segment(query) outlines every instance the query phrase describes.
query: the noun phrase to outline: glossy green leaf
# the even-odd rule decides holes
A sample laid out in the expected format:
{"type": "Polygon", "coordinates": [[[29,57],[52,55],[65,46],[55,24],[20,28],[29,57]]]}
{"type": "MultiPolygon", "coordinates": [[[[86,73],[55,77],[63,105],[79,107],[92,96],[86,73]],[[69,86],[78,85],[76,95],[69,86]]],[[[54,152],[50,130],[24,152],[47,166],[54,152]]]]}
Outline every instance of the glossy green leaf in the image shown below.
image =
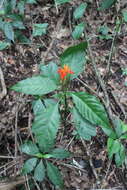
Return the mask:
{"type": "Polygon", "coordinates": [[[99,10],[109,9],[107,8],[109,8],[117,2],[117,0],[102,0],[100,6],[99,10]]]}
{"type": "Polygon", "coordinates": [[[44,111],[45,107],[43,101],[42,103],[41,99],[37,99],[39,100],[34,100],[32,103],[33,113],[34,111],[34,116],[36,116],[40,114],[44,111]]]}
{"type": "Polygon", "coordinates": [[[4,27],[4,32],[5,34],[8,39],[13,41],[14,43],[14,33],[13,28],[11,23],[7,22],[5,22],[4,27]]]}
{"type": "Polygon", "coordinates": [[[75,9],[74,14],[74,18],[77,19],[81,19],[79,18],[83,17],[83,15],[87,7],[87,3],[82,3],[75,9]]]}
{"type": "Polygon", "coordinates": [[[123,133],[127,132],[127,124],[125,124],[125,123],[121,121],[122,129],[122,133],[123,133]]]}
{"type": "Polygon", "coordinates": [[[13,10],[15,9],[16,5],[16,0],[11,0],[10,3],[13,10]]]}
{"type": "Polygon", "coordinates": [[[55,166],[51,163],[47,161],[46,163],[47,167],[47,174],[52,183],[57,187],[55,188],[58,188],[63,189],[63,185],[64,186],[62,178],[60,173],[57,167],[55,166]]]}
{"type": "Polygon", "coordinates": [[[18,11],[19,9],[19,14],[24,15],[25,5],[25,1],[24,0],[20,0],[17,5],[18,11]]]}
{"type": "Polygon", "coordinates": [[[54,81],[56,85],[57,84],[58,85],[60,80],[59,77],[58,71],[58,67],[55,63],[51,62],[50,63],[46,65],[42,65],[41,63],[40,68],[42,75],[43,76],[47,77],[54,81]]]}
{"type": "Polygon", "coordinates": [[[4,42],[0,41],[0,50],[4,50],[5,49],[9,46],[10,46],[10,43],[6,42],[2,41],[4,42]]]}
{"type": "Polygon", "coordinates": [[[119,141],[117,140],[111,139],[113,138],[108,138],[107,145],[108,150],[109,158],[112,158],[113,154],[118,153],[120,149],[121,145],[119,141]]]}
{"type": "Polygon", "coordinates": [[[125,11],[122,11],[124,21],[127,22],[127,10],[123,10],[125,11]]]}
{"type": "Polygon", "coordinates": [[[22,21],[15,21],[12,23],[13,27],[14,27],[18,29],[25,29],[25,28],[22,21]]]}
{"type": "Polygon", "coordinates": [[[54,149],[51,153],[50,151],[50,156],[54,158],[63,159],[70,157],[71,153],[70,155],[70,152],[64,149],[58,148],[54,149]]]}
{"type": "Polygon", "coordinates": [[[5,14],[5,9],[2,7],[0,7],[0,16],[6,15],[5,14]]]}
{"type": "Polygon", "coordinates": [[[109,136],[115,139],[116,135],[112,129],[111,129],[107,114],[103,106],[96,97],[87,93],[81,92],[78,93],[72,93],[73,102],[74,102],[76,108],[83,118],[90,122],[92,124],[97,126],[97,125],[101,126],[104,132],[109,136]]]}
{"type": "Polygon", "coordinates": [[[24,165],[22,169],[22,174],[25,174],[23,175],[30,173],[32,170],[33,172],[33,170],[35,167],[37,163],[38,158],[37,160],[37,158],[32,158],[28,160],[24,163],[24,165]]]}
{"type": "Polygon", "coordinates": [[[19,92],[32,95],[42,95],[47,94],[55,90],[57,87],[53,81],[48,78],[44,77],[46,78],[39,76],[34,76],[36,77],[28,78],[19,82],[13,86],[12,85],[11,89],[16,91],[19,92]]]}
{"type": "Polygon", "coordinates": [[[45,177],[45,168],[43,162],[42,161],[42,159],[36,167],[34,171],[34,176],[35,180],[40,181],[42,181],[45,177]]]}
{"type": "Polygon", "coordinates": [[[48,23],[45,23],[41,24],[34,24],[33,27],[33,34],[31,34],[35,37],[36,36],[40,36],[46,34],[47,26],[48,28],[48,23]]]}
{"type": "Polygon", "coordinates": [[[96,127],[93,125],[88,121],[84,118],[83,118],[79,112],[76,108],[73,108],[72,116],[73,118],[74,124],[80,137],[86,140],[91,140],[91,136],[95,136],[96,134],[96,127]]]}
{"type": "Polygon", "coordinates": [[[33,123],[32,130],[35,135],[35,137],[37,141],[42,152],[48,152],[53,148],[54,144],[54,143],[58,129],[60,121],[60,117],[58,109],[58,103],[56,104],[48,106],[50,107],[44,108],[46,109],[36,116],[34,121],[33,123]]]}
{"type": "Polygon", "coordinates": [[[24,36],[21,30],[16,30],[15,32],[15,36],[16,40],[19,40],[17,41],[23,43],[27,44],[31,44],[30,38],[29,40],[25,35],[24,36]]]}
{"type": "Polygon", "coordinates": [[[114,123],[115,129],[118,139],[120,137],[123,131],[121,121],[121,120],[117,118],[113,121],[114,123]]]}
{"type": "Polygon", "coordinates": [[[63,65],[65,64],[69,66],[74,73],[75,74],[71,75],[71,78],[74,78],[78,76],[84,69],[84,68],[86,61],[85,55],[85,51],[87,47],[87,43],[85,42],[83,42],[79,44],[74,46],[70,47],[64,51],[64,52],[60,57],[62,66],[63,65]]]}
{"type": "Polygon", "coordinates": [[[26,3],[31,4],[36,4],[37,3],[36,0],[26,0],[26,3]]]}
{"type": "Polygon", "coordinates": [[[56,5],[59,5],[70,2],[72,0],[54,0],[56,5]]]}
{"type": "Polygon", "coordinates": [[[124,146],[121,144],[119,152],[118,151],[115,155],[115,160],[117,167],[121,166],[125,160],[126,155],[124,146]]]}
{"type": "Polygon", "coordinates": [[[127,139],[127,134],[122,134],[124,135],[121,135],[120,139],[127,139]]]}
{"type": "Polygon", "coordinates": [[[72,33],[73,38],[75,39],[79,39],[81,36],[83,32],[85,27],[85,23],[81,22],[83,23],[81,23],[77,25],[72,33]]]}
{"type": "Polygon", "coordinates": [[[20,148],[22,152],[27,154],[30,155],[34,155],[40,152],[39,151],[39,150],[35,143],[31,142],[33,141],[29,141],[20,146],[20,148]]]}

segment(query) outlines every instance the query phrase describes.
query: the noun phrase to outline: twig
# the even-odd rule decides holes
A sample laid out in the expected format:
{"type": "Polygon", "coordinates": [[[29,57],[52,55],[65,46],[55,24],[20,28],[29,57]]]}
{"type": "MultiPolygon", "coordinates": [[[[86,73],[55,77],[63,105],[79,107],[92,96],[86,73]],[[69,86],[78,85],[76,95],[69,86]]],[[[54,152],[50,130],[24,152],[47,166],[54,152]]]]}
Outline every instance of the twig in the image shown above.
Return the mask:
{"type": "MultiPolygon", "coordinates": [[[[112,41],[111,48],[108,61],[106,69],[106,75],[105,73],[106,78],[108,78],[110,71],[110,67],[113,54],[114,47],[115,45],[115,41],[118,33],[119,27],[120,29],[121,24],[117,25],[116,26],[115,33],[112,41]]],[[[105,80],[105,77],[104,78],[105,80]]]]}
{"type": "MultiPolygon", "coordinates": [[[[17,150],[18,152],[17,145],[18,147],[17,142],[17,138],[18,128],[17,129],[18,122],[18,104],[16,107],[15,120],[15,158],[17,158],[17,150]]],[[[15,176],[16,174],[16,166],[15,168],[15,176]]],[[[16,162],[16,159],[15,160],[16,162]]]]}
{"type": "Polygon", "coordinates": [[[32,116],[30,112],[29,111],[28,124],[28,130],[29,132],[28,139],[30,135],[32,140],[34,143],[35,141],[31,130],[32,120],[32,116]]]}
{"type": "Polygon", "coordinates": [[[57,0],[54,0],[56,9],[57,15],[59,13],[58,8],[56,1],[57,0]]]}
{"type": "Polygon", "coordinates": [[[90,152],[89,152],[88,148],[85,143],[85,141],[81,138],[82,143],[85,149],[87,154],[89,157],[89,163],[92,169],[94,175],[98,183],[99,179],[99,178],[93,164],[90,152]]]}
{"type": "Polygon", "coordinates": [[[47,50],[44,56],[42,57],[44,57],[42,61],[45,62],[46,59],[48,55],[51,50],[56,39],[57,34],[60,30],[62,25],[62,23],[64,19],[66,14],[66,9],[65,11],[61,17],[58,21],[54,31],[53,31],[54,33],[53,37],[47,50]]]}
{"type": "Polygon", "coordinates": [[[41,190],[38,184],[34,178],[33,176],[32,178],[37,188],[37,190],[41,190]]]}
{"type": "Polygon", "coordinates": [[[0,101],[5,95],[6,97],[7,91],[6,87],[3,73],[1,67],[0,68],[0,77],[2,88],[2,92],[0,94],[0,101]]]}
{"type": "Polygon", "coordinates": [[[111,159],[108,165],[108,166],[105,177],[104,176],[104,180],[106,180],[109,173],[112,162],[112,159],[111,159]]]}
{"type": "Polygon", "coordinates": [[[66,146],[65,149],[69,149],[68,148],[73,141],[75,137],[74,135],[66,146]]]}
{"type": "Polygon", "coordinates": [[[22,176],[18,177],[14,179],[10,179],[9,181],[0,182],[0,190],[11,190],[15,188],[15,186],[20,185],[18,184],[22,184],[27,180],[22,176]]]}
{"type": "Polygon", "coordinates": [[[59,164],[69,168],[71,169],[75,169],[74,168],[81,171],[86,173],[86,170],[83,169],[78,167],[71,164],[61,163],[59,163],[59,164]]]}
{"type": "Polygon", "coordinates": [[[119,107],[123,114],[125,119],[127,118],[127,113],[125,111],[124,107],[120,104],[118,99],[116,95],[115,95],[113,91],[111,91],[111,93],[116,103],[119,107]]]}
{"type": "Polygon", "coordinates": [[[30,190],[29,181],[28,175],[25,176],[26,180],[26,187],[27,185],[28,190],[30,190]]]}
{"type": "Polygon", "coordinates": [[[16,159],[18,157],[10,156],[6,156],[0,155],[0,158],[3,159],[16,159]]]}
{"type": "Polygon", "coordinates": [[[5,0],[1,0],[0,8],[2,8],[3,4],[5,0]]]}
{"type": "Polygon", "coordinates": [[[101,98],[97,92],[95,91],[90,87],[83,81],[81,79],[77,78],[76,80],[77,80],[82,84],[89,90],[98,97],[101,98]]]}
{"type": "Polygon", "coordinates": [[[94,59],[93,56],[92,52],[91,47],[88,40],[87,40],[88,38],[86,32],[85,33],[86,40],[88,44],[88,50],[91,60],[92,65],[96,76],[99,83],[103,91],[105,99],[105,101],[103,101],[104,104],[109,118],[111,122],[113,129],[115,128],[113,120],[112,110],[111,112],[109,97],[107,92],[106,87],[103,80],[102,79],[99,73],[94,59]]]}

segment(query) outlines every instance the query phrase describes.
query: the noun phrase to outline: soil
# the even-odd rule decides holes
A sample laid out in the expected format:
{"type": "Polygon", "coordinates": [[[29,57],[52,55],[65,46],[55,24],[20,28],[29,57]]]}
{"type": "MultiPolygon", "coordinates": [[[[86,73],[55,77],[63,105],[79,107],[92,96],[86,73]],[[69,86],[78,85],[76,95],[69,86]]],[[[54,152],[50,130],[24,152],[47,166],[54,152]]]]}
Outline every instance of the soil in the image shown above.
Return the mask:
{"type": "MultiPolygon", "coordinates": [[[[31,104],[33,97],[28,95],[20,94],[10,90],[10,87],[19,81],[38,74],[39,70],[38,67],[40,63],[47,63],[54,60],[57,64],[59,55],[68,47],[78,43],[84,41],[84,35],[78,40],[73,40],[71,33],[74,27],[78,22],[73,19],[73,11],[81,2],[87,2],[82,0],[76,1],[74,0],[69,3],[60,5],[58,8],[58,12],[52,0],[43,1],[39,0],[37,4],[33,5],[26,5],[25,14],[26,19],[25,20],[26,31],[23,32],[31,39],[31,23],[48,23],[48,33],[44,36],[32,38],[32,44],[22,44],[17,41],[11,45],[11,47],[6,50],[0,52],[0,65],[3,75],[5,83],[8,92],[0,99],[0,173],[1,179],[8,178],[20,175],[21,169],[26,156],[20,152],[19,148],[20,144],[26,140],[31,139],[31,132],[30,132],[33,115],[31,104]],[[42,44],[41,48],[36,44],[42,44]]],[[[72,134],[73,130],[73,126],[66,126],[65,134],[61,139],[61,132],[59,132],[56,144],[56,147],[68,148],[69,151],[73,153],[73,157],[70,159],[66,159],[63,161],[58,161],[57,164],[62,173],[66,190],[104,189],[109,189],[113,188],[120,189],[127,189],[127,172],[125,164],[117,169],[114,160],[109,160],[106,146],[107,138],[99,126],[97,129],[97,136],[90,141],[86,141],[84,146],[81,140],[75,138],[72,134]],[[90,159],[92,163],[93,167],[91,169],[90,159]]],[[[107,91],[110,97],[111,107],[114,114],[116,115],[126,123],[127,121],[127,88],[124,83],[127,82],[127,75],[123,75],[123,69],[127,68],[127,28],[126,23],[122,25],[120,33],[118,33],[115,39],[115,44],[112,57],[110,61],[110,71],[107,78],[107,66],[112,44],[112,39],[104,40],[99,38],[98,28],[102,25],[105,24],[110,27],[110,35],[114,36],[114,31],[116,16],[116,11],[121,9],[124,5],[119,3],[108,10],[102,11],[98,11],[99,1],[88,1],[88,7],[83,17],[80,21],[87,23],[87,34],[90,39],[92,52],[99,71],[106,84],[107,91]]],[[[91,92],[90,88],[97,92],[100,96],[104,96],[96,77],[89,58],[84,72],[79,77],[80,80],[75,79],[72,81],[71,88],[76,91],[91,92]]],[[[46,179],[45,181],[39,184],[40,189],[49,190],[55,189],[51,183],[46,179]]],[[[17,187],[12,189],[28,189],[28,184],[17,187]]],[[[33,182],[30,182],[30,189],[39,189],[36,183],[32,188],[33,182]]],[[[2,94],[2,81],[0,84],[0,90],[2,94]]],[[[127,140],[125,144],[127,147],[127,140]]]]}

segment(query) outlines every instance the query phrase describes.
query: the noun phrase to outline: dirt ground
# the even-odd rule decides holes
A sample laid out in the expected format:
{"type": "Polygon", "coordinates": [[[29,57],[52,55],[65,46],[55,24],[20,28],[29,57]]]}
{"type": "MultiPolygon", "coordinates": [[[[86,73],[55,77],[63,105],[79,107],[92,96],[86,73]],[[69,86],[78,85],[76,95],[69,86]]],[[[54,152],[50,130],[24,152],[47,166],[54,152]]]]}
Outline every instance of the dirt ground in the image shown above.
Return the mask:
{"type": "MultiPolygon", "coordinates": [[[[2,180],[19,175],[22,166],[26,156],[19,151],[19,146],[23,141],[31,138],[31,133],[30,131],[33,118],[33,113],[31,108],[31,104],[33,97],[11,91],[9,88],[19,81],[28,77],[38,74],[38,67],[40,63],[52,61],[57,62],[60,54],[67,48],[84,40],[84,35],[78,40],[73,40],[71,33],[76,23],[73,19],[73,10],[82,2],[87,2],[82,0],[77,1],[75,0],[70,3],[61,5],[57,11],[52,0],[46,1],[39,0],[37,5],[27,5],[25,12],[25,22],[26,30],[24,30],[24,34],[33,41],[29,45],[16,42],[8,49],[0,52],[0,61],[1,73],[3,73],[3,78],[7,92],[0,100],[0,176],[2,180]],[[45,22],[49,24],[46,36],[31,38],[31,23],[45,23],[45,22]],[[43,45],[40,47],[37,45],[39,44],[43,45]]],[[[116,188],[119,189],[127,189],[127,171],[125,166],[117,168],[114,162],[109,160],[107,155],[106,142],[107,138],[100,128],[97,129],[97,136],[93,138],[91,142],[86,142],[85,146],[80,140],[74,138],[72,134],[73,127],[67,126],[64,137],[59,134],[57,140],[56,146],[66,148],[74,154],[73,158],[57,162],[63,176],[66,190],[104,189],[116,188]],[[93,168],[90,167],[89,158],[92,160],[93,168]]],[[[124,83],[127,82],[127,75],[122,75],[122,70],[127,68],[127,25],[123,23],[120,33],[116,35],[114,49],[112,58],[110,61],[110,73],[107,80],[107,91],[110,97],[111,105],[113,113],[127,123],[127,88],[124,83]]],[[[102,12],[97,10],[99,3],[97,0],[91,3],[88,1],[88,7],[81,21],[87,23],[87,27],[86,31],[91,43],[92,52],[101,76],[105,79],[107,65],[112,46],[112,39],[107,40],[99,39],[98,28],[105,23],[110,29],[110,35],[114,35],[114,31],[116,16],[116,9],[120,9],[124,6],[123,3],[119,3],[114,7],[102,12]]],[[[89,59],[84,72],[80,75],[78,79],[73,79],[71,88],[76,91],[86,91],[91,93],[91,88],[103,97],[103,93],[100,89],[99,85],[89,59]]],[[[39,189],[37,184],[32,179],[28,186],[28,182],[13,189],[32,189],[39,189]]],[[[51,183],[46,179],[44,182],[39,184],[40,189],[49,190],[55,189],[51,183]]],[[[2,79],[0,82],[0,90],[2,93],[2,79]]],[[[0,186],[0,190],[6,190],[0,186]]]]}

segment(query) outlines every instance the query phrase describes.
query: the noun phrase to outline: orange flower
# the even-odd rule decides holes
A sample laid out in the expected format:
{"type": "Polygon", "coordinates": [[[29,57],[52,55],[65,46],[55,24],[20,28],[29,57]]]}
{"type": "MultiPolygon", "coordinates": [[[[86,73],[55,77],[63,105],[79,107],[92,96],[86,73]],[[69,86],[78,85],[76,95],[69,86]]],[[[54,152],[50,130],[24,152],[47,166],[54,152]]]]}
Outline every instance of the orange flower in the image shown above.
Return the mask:
{"type": "Polygon", "coordinates": [[[64,65],[63,68],[59,68],[58,71],[58,72],[60,76],[61,80],[65,80],[67,75],[70,74],[74,74],[74,72],[70,69],[68,65],[64,65]]]}

